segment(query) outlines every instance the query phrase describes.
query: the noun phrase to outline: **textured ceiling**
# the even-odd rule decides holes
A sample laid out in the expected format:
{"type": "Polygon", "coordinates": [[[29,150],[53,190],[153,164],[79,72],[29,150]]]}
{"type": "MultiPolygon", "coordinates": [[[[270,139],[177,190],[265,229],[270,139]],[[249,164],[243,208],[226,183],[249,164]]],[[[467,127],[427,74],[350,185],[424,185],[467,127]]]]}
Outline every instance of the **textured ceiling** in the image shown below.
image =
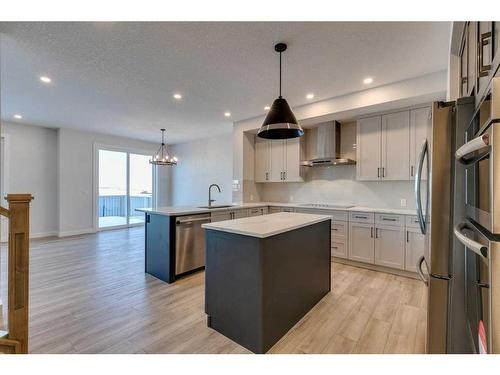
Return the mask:
{"type": "Polygon", "coordinates": [[[132,23],[109,22],[105,23],[1,23],[1,90],[2,120],[12,121],[14,113],[21,113],[24,119],[15,121],[37,125],[91,130],[158,142],[161,127],[167,127],[167,139],[169,143],[183,142],[229,131],[233,121],[264,114],[264,105],[269,105],[277,95],[278,81],[278,56],[273,49],[274,42],[285,41],[290,46],[283,56],[284,75],[283,94],[293,107],[312,102],[305,98],[306,93],[313,92],[315,101],[365,89],[361,79],[371,75],[374,79],[373,87],[446,69],[451,24],[447,22],[385,23],[366,22],[332,23],[132,23]],[[42,84],[37,78],[45,74],[54,80],[48,85],[42,84]],[[176,92],[182,93],[183,99],[176,102],[171,96],[176,92]],[[224,117],[225,111],[233,113],[230,119],[224,117]]]}

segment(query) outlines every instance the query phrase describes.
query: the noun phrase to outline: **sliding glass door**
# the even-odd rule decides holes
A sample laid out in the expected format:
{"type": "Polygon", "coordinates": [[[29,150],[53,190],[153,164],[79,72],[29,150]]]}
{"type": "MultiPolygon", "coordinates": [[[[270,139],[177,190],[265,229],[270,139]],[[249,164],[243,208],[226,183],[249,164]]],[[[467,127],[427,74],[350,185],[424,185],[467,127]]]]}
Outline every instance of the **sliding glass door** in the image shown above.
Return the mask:
{"type": "Polygon", "coordinates": [[[97,154],[98,160],[98,192],[97,213],[99,229],[129,226],[144,223],[144,214],[134,209],[144,207],[151,207],[153,203],[153,167],[149,162],[149,155],[106,149],[99,149],[97,154]]]}
{"type": "Polygon", "coordinates": [[[134,210],[137,208],[152,207],[153,193],[153,167],[149,162],[151,156],[145,155],[133,154],[129,154],[129,190],[130,194],[129,203],[129,219],[130,223],[143,223],[145,218],[144,213],[134,210]]]}

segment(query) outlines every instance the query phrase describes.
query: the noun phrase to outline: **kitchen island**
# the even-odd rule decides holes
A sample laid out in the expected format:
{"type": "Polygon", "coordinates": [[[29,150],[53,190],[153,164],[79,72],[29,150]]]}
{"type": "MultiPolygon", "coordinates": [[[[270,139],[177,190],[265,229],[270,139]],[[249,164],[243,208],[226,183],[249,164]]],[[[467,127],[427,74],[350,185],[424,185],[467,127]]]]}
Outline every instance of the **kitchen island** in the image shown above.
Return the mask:
{"type": "Polygon", "coordinates": [[[317,303],[330,291],[330,216],[322,215],[283,212],[268,215],[211,223],[201,224],[206,231],[205,306],[207,317],[207,325],[255,353],[265,353],[317,303]]]}

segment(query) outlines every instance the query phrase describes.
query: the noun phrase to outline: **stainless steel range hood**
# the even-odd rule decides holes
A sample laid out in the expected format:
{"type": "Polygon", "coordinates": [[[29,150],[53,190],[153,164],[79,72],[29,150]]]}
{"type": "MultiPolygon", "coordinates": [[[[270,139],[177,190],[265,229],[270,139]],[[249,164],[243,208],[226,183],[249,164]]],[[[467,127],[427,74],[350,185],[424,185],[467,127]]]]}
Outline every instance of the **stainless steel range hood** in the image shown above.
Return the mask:
{"type": "Polygon", "coordinates": [[[341,126],[339,122],[335,121],[330,121],[328,122],[322,123],[312,128],[306,130],[305,134],[306,142],[306,160],[302,161],[301,165],[310,167],[340,165],[351,165],[356,164],[356,161],[348,158],[342,158],[340,153],[341,147],[341,126]]]}

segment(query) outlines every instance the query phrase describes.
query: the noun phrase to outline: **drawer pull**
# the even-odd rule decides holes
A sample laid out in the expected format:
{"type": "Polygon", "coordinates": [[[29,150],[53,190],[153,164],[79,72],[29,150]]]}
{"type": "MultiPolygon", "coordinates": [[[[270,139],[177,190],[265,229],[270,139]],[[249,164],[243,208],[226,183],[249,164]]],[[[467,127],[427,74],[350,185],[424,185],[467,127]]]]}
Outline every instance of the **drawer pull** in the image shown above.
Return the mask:
{"type": "Polygon", "coordinates": [[[333,249],[338,249],[338,247],[336,246],[332,246],[333,249]]]}
{"type": "Polygon", "coordinates": [[[332,228],[333,231],[338,231],[338,229],[336,228],[332,228]]]}
{"type": "Polygon", "coordinates": [[[382,218],[383,221],[397,221],[397,219],[393,218],[382,218]]]}
{"type": "Polygon", "coordinates": [[[362,219],[367,219],[367,216],[361,216],[355,215],[355,218],[362,219]]]}

